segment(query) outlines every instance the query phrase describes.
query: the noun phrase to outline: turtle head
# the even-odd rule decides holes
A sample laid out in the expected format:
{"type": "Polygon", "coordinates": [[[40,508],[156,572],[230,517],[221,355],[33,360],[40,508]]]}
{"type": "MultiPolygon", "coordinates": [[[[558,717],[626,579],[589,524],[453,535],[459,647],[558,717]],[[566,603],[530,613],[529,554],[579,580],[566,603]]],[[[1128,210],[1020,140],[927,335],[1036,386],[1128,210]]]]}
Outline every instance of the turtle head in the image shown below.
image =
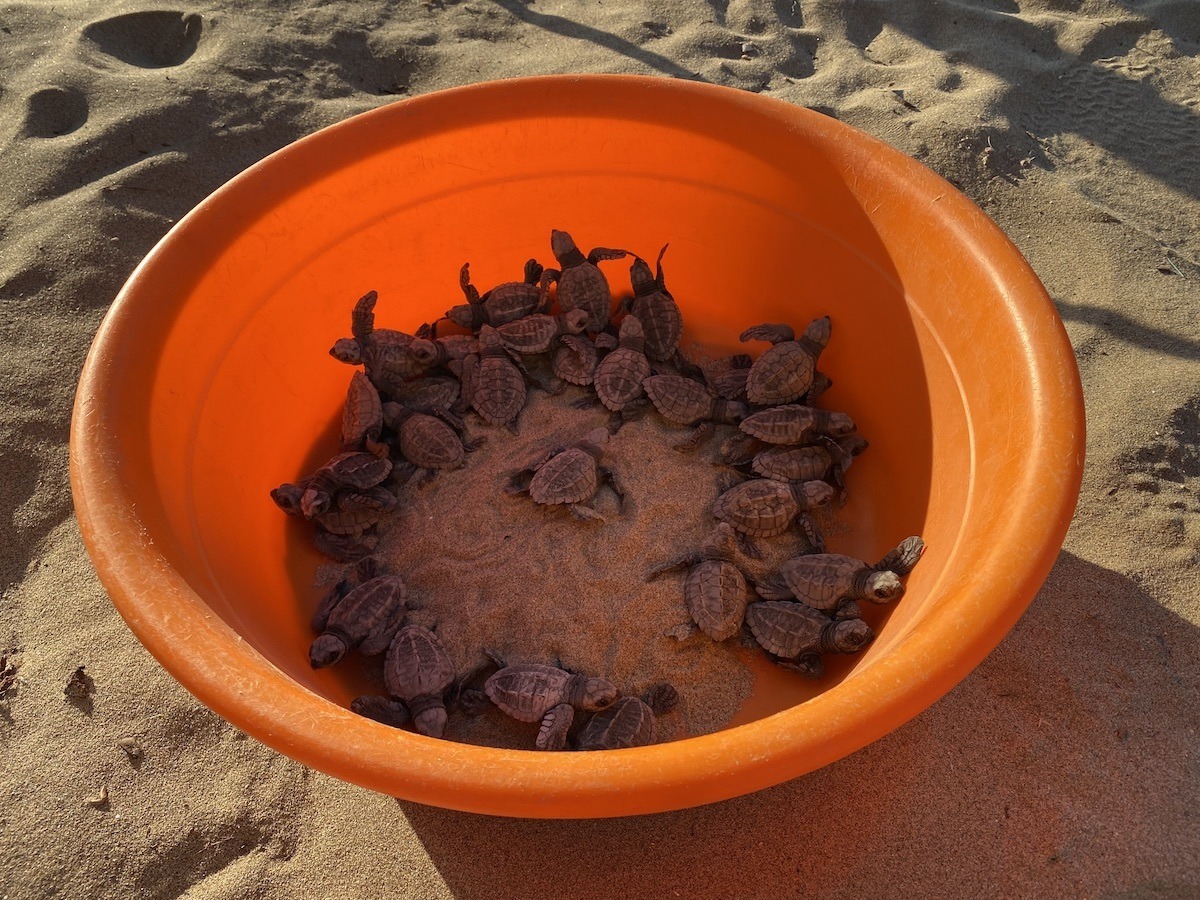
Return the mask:
{"type": "Polygon", "coordinates": [[[552,229],[551,238],[551,249],[553,254],[560,263],[564,261],[564,256],[570,255],[571,251],[579,252],[575,242],[569,233],[556,229],[552,229]]]}
{"type": "Polygon", "coordinates": [[[736,555],[737,533],[734,527],[728,522],[721,521],[703,543],[701,550],[702,555],[709,558],[733,561],[736,555]]]}
{"type": "Polygon", "coordinates": [[[655,291],[659,287],[647,261],[637,256],[634,261],[630,268],[630,275],[631,285],[636,296],[641,296],[655,291]]]}
{"type": "Polygon", "coordinates": [[[300,500],[300,509],[305,518],[312,519],[325,514],[331,509],[333,502],[332,496],[325,490],[315,487],[310,487],[305,491],[300,500]]]}
{"type": "Polygon", "coordinates": [[[478,329],[486,320],[486,314],[481,304],[473,303],[468,303],[455,306],[445,312],[445,318],[460,327],[472,330],[478,329]]]}
{"type": "Polygon", "coordinates": [[[854,433],[857,427],[855,423],[848,415],[838,412],[829,413],[827,432],[833,437],[842,437],[854,433]]]}
{"type": "Polygon", "coordinates": [[[330,355],[341,362],[353,365],[357,365],[363,362],[360,342],[353,338],[344,338],[337,341],[330,350],[330,355]]]}
{"type": "Polygon", "coordinates": [[[889,571],[875,572],[867,581],[866,597],[876,603],[886,603],[903,595],[904,589],[899,577],[895,572],[889,571]]]}
{"type": "Polygon", "coordinates": [[[853,653],[868,643],[874,638],[874,632],[866,622],[860,619],[849,619],[837,622],[833,627],[833,643],[837,651],[843,653],[853,653]]]}
{"type": "Polygon", "coordinates": [[[585,310],[581,308],[577,308],[564,313],[561,317],[564,327],[564,331],[569,334],[578,335],[584,331],[589,321],[589,313],[585,310]]]}
{"type": "Polygon", "coordinates": [[[491,348],[504,346],[500,333],[492,326],[486,324],[481,327],[478,337],[480,346],[484,348],[491,348]]]}
{"type": "Polygon", "coordinates": [[[584,710],[601,710],[611,705],[617,699],[618,690],[610,681],[601,677],[587,678],[583,689],[580,705],[584,710]]]}
{"type": "Polygon", "coordinates": [[[798,502],[805,508],[812,509],[827,506],[837,493],[836,489],[826,482],[813,480],[805,482],[800,485],[793,486],[793,492],[798,502]]]}
{"type": "Polygon", "coordinates": [[[435,705],[431,705],[414,713],[413,718],[413,724],[416,730],[422,735],[439,738],[443,736],[447,720],[447,712],[444,706],[440,702],[435,705]]]}
{"type": "Polygon", "coordinates": [[[326,632],[316,638],[311,645],[309,655],[312,668],[319,669],[332,665],[340,661],[348,650],[348,646],[343,638],[332,633],[326,632]]]}
{"type": "Polygon", "coordinates": [[[288,515],[302,515],[301,501],[305,491],[298,486],[290,483],[285,483],[270,491],[272,499],[288,515]]]}
{"type": "Polygon", "coordinates": [[[831,335],[831,321],[829,316],[823,316],[810,323],[803,336],[806,341],[817,348],[822,349],[827,345],[831,335]]]}
{"type": "Polygon", "coordinates": [[[599,427],[588,432],[580,443],[583,447],[593,448],[596,454],[598,455],[602,447],[606,444],[610,437],[607,427],[599,427]]]}
{"type": "Polygon", "coordinates": [[[413,340],[409,346],[408,351],[411,358],[421,365],[429,367],[444,360],[445,352],[441,344],[433,340],[418,338],[413,340]]]}

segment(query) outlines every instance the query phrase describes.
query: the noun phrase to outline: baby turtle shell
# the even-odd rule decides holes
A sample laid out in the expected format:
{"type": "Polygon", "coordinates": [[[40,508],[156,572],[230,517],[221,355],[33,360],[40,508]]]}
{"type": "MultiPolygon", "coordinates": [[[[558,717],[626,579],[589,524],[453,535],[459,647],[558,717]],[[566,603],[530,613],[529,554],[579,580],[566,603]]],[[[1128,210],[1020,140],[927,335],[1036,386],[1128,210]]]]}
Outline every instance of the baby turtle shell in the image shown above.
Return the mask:
{"type": "Polygon", "coordinates": [[[652,375],[643,380],[643,389],[661,415],[670,421],[685,425],[692,425],[706,420],[727,424],[737,424],[749,411],[744,403],[727,401],[712,395],[705,386],[691,379],[675,375],[652,375]]]}
{"type": "Polygon", "coordinates": [[[417,411],[401,404],[387,403],[384,407],[384,418],[390,428],[396,431],[398,448],[405,458],[415,466],[430,469],[453,469],[462,466],[465,461],[465,448],[457,433],[445,422],[434,416],[417,411]]]}
{"type": "Polygon", "coordinates": [[[648,263],[639,257],[635,257],[635,261],[629,270],[634,296],[629,305],[631,313],[639,320],[644,330],[646,356],[657,361],[666,361],[672,359],[678,349],[683,327],[682,313],[672,296],[666,291],[661,262],[668,245],[664,245],[658,256],[656,274],[652,275],[648,263]]]}
{"type": "Polygon", "coordinates": [[[333,534],[318,526],[312,536],[313,543],[318,552],[331,559],[344,563],[353,562],[373,552],[378,545],[378,536],[370,530],[360,535],[345,535],[333,534]]]}
{"type": "Polygon", "coordinates": [[[587,330],[593,333],[602,331],[610,322],[612,307],[612,294],[606,277],[596,264],[601,261],[622,258],[628,255],[627,251],[607,248],[595,248],[585,257],[569,233],[553,229],[551,236],[551,248],[561,270],[546,270],[546,274],[557,282],[557,296],[559,304],[564,311],[579,309],[587,311],[589,318],[587,330]]]}
{"type": "Polygon", "coordinates": [[[531,315],[498,327],[498,331],[504,344],[508,347],[522,354],[536,354],[548,350],[553,340],[560,335],[578,335],[584,331],[588,321],[588,313],[580,308],[558,315],[531,315]]]}
{"type": "Polygon", "coordinates": [[[392,466],[388,459],[361,452],[344,452],[337,455],[314,473],[307,485],[301,499],[301,511],[306,518],[315,518],[330,510],[338,493],[347,489],[366,489],[381,484],[391,471],[392,466]]]}
{"type": "Polygon", "coordinates": [[[315,639],[310,648],[310,663],[315,670],[337,663],[350,649],[357,647],[362,655],[372,655],[386,650],[400,624],[407,592],[403,580],[397,576],[380,576],[364,583],[347,594],[330,610],[323,633],[315,639]]]}
{"type": "Polygon", "coordinates": [[[642,698],[624,697],[592,716],[580,733],[577,749],[583,751],[623,749],[653,744],[657,737],[656,716],[669,712],[677,704],[678,694],[672,686],[664,682],[651,687],[642,698]]]}
{"type": "Polygon", "coordinates": [[[493,425],[506,425],[515,430],[515,423],[526,402],[527,390],[524,377],[503,345],[499,333],[486,324],[480,331],[480,352],[478,356],[469,356],[463,362],[463,395],[483,419],[493,425]]]}
{"type": "Polygon", "coordinates": [[[798,445],[807,442],[812,436],[820,434],[838,438],[856,431],[856,424],[846,414],[813,409],[807,406],[794,404],[778,406],[760,411],[746,417],[738,426],[743,432],[770,444],[798,445]]]}
{"type": "Polygon", "coordinates": [[[753,479],[737,485],[719,496],[713,506],[714,517],[730,523],[734,528],[752,537],[768,537],[781,534],[801,512],[826,505],[836,492],[831,486],[821,481],[814,481],[794,485],[767,479],[753,479]]]}
{"type": "Polygon", "coordinates": [[[484,324],[498,326],[515,321],[547,306],[548,282],[538,285],[544,268],[532,257],[526,262],[524,270],[524,281],[502,283],[493,288],[481,297],[470,281],[469,264],[465,262],[460,271],[459,283],[468,302],[463,305],[456,306],[446,312],[445,317],[455,324],[477,332],[484,324]]]}
{"type": "Polygon", "coordinates": [[[599,364],[594,375],[594,388],[603,405],[614,412],[619,412],[628,404],[642,396],[644,380],[651,374],[650,364],[644,352],[644,342],[641,324],[635,316],[629,315],[621,323],[618,349],[610,353],[599,364]]]}
{"type": "Polygon", "coordinates": [[[782,666],[815,677],[819,677],[824,671],[818,656],[825,653],[854,653],[875,637],[872,629],[861,619],[836,620],[800,603],[776,601],[753,603],[746,610],[746,621],[757,642],[782,666]]]}
{"type": "Polygon", "coordinates": [[[794,597],[817,610],[835,610],[846,601],[864,599],[881,605],[902,596],[904,588],[901,581],[916,565],[924,551],[924,542],[917,536],[905,540],[875,565],[842,554],[816,554],[796,557],[780,565],[778,575],[783,584],[773,579],[765,579],[759,590],[762,595],[773,598],[794,597]]]}
{"type": "Polygon", "coordinates": [[[623,500],[623,491],[614,473],[600,465],[601,447],[608,437],[607,431],[602,428],[590,432],[582,442],[570,447],[558,447],[548,450],[530,466],[514,474],[504,490],[512,495],[528,491],[535,503],[547,505],[567,504],[578,518],[599,519],[599,513],[578,505],[595,495],[602,483],[607,482],[618,498],[623,500]]]}
{"type": "Polygon", "coordinates": [[[454,681],[455,674],[452,661],[443,643],[433,631],[416,624],[407,624],[399,630],[391,642],[384,666],[385,685],[390,695],[403,701],[418,732],[431,737],[443,737],[447,716],[443,697],[454,681]]]}
{"type": "Polygon", "coordinates": [[[596,349],[592,342],[584,338],[573,335],[563,335],[553,355],[552,370],[555,376],[569,383],[584,386],[592,384],[598,360],[596,349]]]}
{"type": "Polygon", "coordinates": [[[812,384],[816,360],[828,342],[831,329],[830,319],[826,316],[813,321],[800,339],[796,341],[793,329],[786,325],[759,325],[746,330],[740,337],[740,341],[763,340],[769,341],[774,345],[753,363],[747,382],[747,396],[750,402],[762,405],[772,405],[794,401],[809,391],[812,384]]]}
{"type": "Polygon", "coordinates": [[[460,383],[457,378],[443,375],[432,375],[406,382],[390,395],[394,401],[422,412],[439,412],[449,410],[459,398],[461,389],[460,383]]]}
{"type": "Polygon", "coordinates": [[[377,291],[370,291],[357,302],[351,317],[353,338],[338,340],[329,352],[338,360],[353,365],[362,364],[368,377],[378,390],[387,393],[404,380],[420,376],[425,367],[412,357],[409,351],[415,338],[407,333],[389,329],[375,329],[374,309],[378,299],[377,291]]]}
{"type": "Polygon", "coordinates": [[[684,583],[684,599],[693,621],[712,640],[719,642],[734,636],[740,629],[747,603],[752,596],[744,575],[735,563],[735,530],[728,522],[721,522],[705,542],[700,552],[688,555],[651,571],[647,581],[666,572],[686,566],[690,568],[684,583]]]}
{"type": "Polygon", "coordinates": [[[352,377],[344,407],[341,432],[342,450],[352,452],[365,450],[381,458],[388,457],[388,446],[380,442],[383,421],[382,406],[378,391],[364,372],[356,371],[352,377]]]}
{"type": "Polygon", "coordinates": [[[329,534],[337,535],[360,536],[395,512],[399,505],[397,497],[385,488],[377,486],[369,489],[343,491],[337,495],[333,508],[315,517],[315,521],[329,534]]]}
{"type": "Polygon", "coordinates": [[[574,710],[601,710],[616,701],[618,690],[608,679],[574,674],[553,666],[527,663],[505,666],[488,678],[483,690],[491,701],[508,715],[522,722],[542,722],[536,745],[538,749],[563,749],[574,710]]]}

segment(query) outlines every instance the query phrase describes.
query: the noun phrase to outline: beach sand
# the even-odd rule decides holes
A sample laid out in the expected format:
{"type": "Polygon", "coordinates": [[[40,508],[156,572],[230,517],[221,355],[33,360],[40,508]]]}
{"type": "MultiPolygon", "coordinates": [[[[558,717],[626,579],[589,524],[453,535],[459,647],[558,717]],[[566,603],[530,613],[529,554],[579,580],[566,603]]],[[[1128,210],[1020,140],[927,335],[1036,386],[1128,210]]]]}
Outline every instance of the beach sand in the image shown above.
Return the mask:
{"type": "Polygon", "coordinates": [[[1200,321],[1194,313],[1200,274],[1200,12],[1193,0],[965,0],[906,4],[869,0],[676,0],[267,3],[176,6],[67,1],[8,3],[0,14],[0,341],[0,589],[0,898],[546,897],[1200,897],[1200,514],[1200,321]],[[882,138],[952,180],[989,213],[1026,254],[1063,315],[1080,363],[1089,414],[1088,463],[1075,522],[1046,585],[1006,640],[950,694],[895,733],[809,776],[751,796],[694,810],[625,820],[554,822],[491,819],[399,802],[312,772],[250,739],[202,707],[139,645],[105,597],[79,538],[67,481],[68,421],[76,379],[105,309],[139,260],[182,214],[232,175],[291,140],[400,97],[492,78],[562,71],[619,72],[706,79],[814,108],[882,138]],[[63,688],[82,665],[83,696],[67,698],[63,688]],[[143,749],[135,760],[117,743],[126,737],[143,749]]]}

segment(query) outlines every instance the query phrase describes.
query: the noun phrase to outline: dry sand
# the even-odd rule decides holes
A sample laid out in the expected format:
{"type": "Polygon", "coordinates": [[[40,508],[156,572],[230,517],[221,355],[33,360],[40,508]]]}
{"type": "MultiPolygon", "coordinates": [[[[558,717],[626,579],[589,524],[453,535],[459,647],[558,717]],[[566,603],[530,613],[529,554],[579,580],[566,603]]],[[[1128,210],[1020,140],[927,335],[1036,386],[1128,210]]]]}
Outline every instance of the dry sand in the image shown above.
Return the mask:
{"type": "Polygon", "coordinates": [[[1200,273],[1200,9],[1190,0],[966,0],[901,4],[872,0],[497,2],[256,2],[187,6],[66,1],[8,3],[0,14],[0,139],[5,167],[0,200],[0,450],[2,469],[0,652],[21,664],[0,710],[0,897],[337,897],[945,896],[1200,897],[1200,577],[1200,322],[1194,312],[1200,273]],[[880,137],[956,182],[1010,234],[1037,270],[1065,318],[1081,367],[1089,411],[1088,466],[1073,529],[1045,587],[1005,642],[948,696],[897,732],[810,776],[727,804],[641,819],[567,823],[493,820],[397,802],[314,773],[256,743],[199,706],[137,643],[105,598],[80,542],[66,481],[68,418],[75,380],[103,311],[136,263],[181,214],[235,173],[288,141],[402,95],[492,78],[566,70],[697,77],[814,107],[880,137]],[[82,664],[95,692],[72,704],[62,689],[82,664]],[[146,750],[135,765],[116,742],[129,735],[146,750]],[[84,805],[107,784],[107,804],[84,805]]]}

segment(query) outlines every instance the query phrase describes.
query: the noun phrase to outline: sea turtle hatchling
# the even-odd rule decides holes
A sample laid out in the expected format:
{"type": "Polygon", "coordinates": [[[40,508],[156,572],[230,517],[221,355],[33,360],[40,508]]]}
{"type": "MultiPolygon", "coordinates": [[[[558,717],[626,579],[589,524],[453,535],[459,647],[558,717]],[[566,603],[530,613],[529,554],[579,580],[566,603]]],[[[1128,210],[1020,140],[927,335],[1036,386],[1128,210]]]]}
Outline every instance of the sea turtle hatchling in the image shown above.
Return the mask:
{"type": "Polygon", "coordinates": [[[360,560],[340,579],[327,591],[318,605],[311,621],[312,630],[319,634],[325,630],[329,616],[335,606],[354,588],[383,574],[375,557],[367,556],[360,560]]]}
{"type": "Polygon", "coordinates": [[[588,321],[588,313],[580,308],[556,315],[535,314],[498,326],[497,330],[505,346],[522,354],[535,354],[544,352],[549,349],[555,338],[561,335],[579,335],[584,331],[588,321]]]}
{"type": "Polygon", "coordinates": [[[390,643],[384,665],[384,677],[386,690],[393,700],[391,704],[376,702],[360,704],[367,712],[384,713],[399,721],[406,715],[410,717],[416,730],[423,735],[439,738],[443,736],[447,719],[444,696],[454,682],[455,674],[451,658],[440,638],[431,630],[423,626],[410,623],[399,629],[390,643]]]}
{"type": "Polygon", "coordinates": [[[493,425],[505,425],[515,433],[517,420],[526,402],[527,392],[525,376],[512,357],[512,352],[504,346],[499,334],[492,326],[484,325],[479,335],[480,351],[461,360],[462,399],[470,404],[483,419],[493,425]]]}
{"type": "Polygon", "coordinates": [[[552,359],[552,369],[554,376],[568,383],[583,386],[592,384],[598,360],[597,350],[593,342],[583,337],[568,334],[560,337],[552,359]]]}
{"type": "Polygon", "coordinates": [[[561,269],[546,269],[545,276],[557,282],[557,299],[562,310],[585,309],[589,315],[587,330],[593,333],[601,331],[608,325],[611,317],[613,299],[607,278],[596,264],[601,261],[618,259],[630,255],[623,249],[595,248],[585,257],[569,233],[559,230],[552,230],[550,247],[561,269]]]}
{"type": "Polygon", "coordinates": [[[664,245],[658,256],[656,274],[652,274],[648,263],[637,256],[630,269],[630,279],[634,297],[622,304],[643,326],[646,355],[651,359],[662,362],[671,360],[678,350],[683,328],[683,316],[677,304],[665,286],[662,267],[662,259],[669,245],[664,245]]]}
{"type": "Polygon", "coordinates": [[[616,474],[601,465],[602,447],[609,437],[607,429],[599,428],[588,433],[583,440],[575,445],[548,449],[529,466],[513,474],[504,488],[507,494],[529,493],[534,502],[545,505],[568,505],[573,515],[580,519],[605,521],[599,513],[582,504],[596,494],[602,484],[606,482],[623,505],[624,491],[616,474]]]}
{"type": "Polygon", "coordinates": [[[308,481],[300,502],[302,514],[307,518],[316,518],[331,510],[338,492],[348,489],[364,490],[381,484],[391,471],[392,465],[390,460],[362,452],[343,452],[334,457],[314,473],[308,481]]]}
{"type": "Polygon", "coordinates": [[[532,257],[524,264],[524,281],[501,283],[481,296],[470,280],[469,263],[464,263],[460,271],[459,282],[468,303],[448,309],[444,317],[457,325],[476,332],[484,325],[498,326],[513,322],[539,310],[545,311],[549,307],[548,288],[549,278],[543,279],[543,267],[532,257]]]}
{"type": "Polygon", "coordinates": [[[901,579],[911,572],[924,553],[925,545],[921,537],[913,536],[903,541],[878,562],[872,565],[853,557],[839,554],[811,554],[790,559],[780,566],[777,574],[761,580],[756,587],[760,595],[768,599],[796,598],[816,610],[833,611],[848,601],[863,599],[879,604],[887,603],[903,595],[904,589],[901,579]]]}
{"type": "Polygon", "coordinates": [[[703,385],[691,379],[676,375],[663,374],[648,376],[643,382],[644,391],[660,414],[669,421],[684,425],[700,425],[691,439],[673,448],[682,451],[694,450],[713,429],[713,423],[737,425],[748,413],[748,406],[743,402],[726,400],[714,395],[703,385]]]}
{"type": "Polygon", "coordinates": [[[856,432],[856,423],[845,413],[818,410],[805,405],[791,404],[772,407],[756,412],[746,417],[740,422],[739,427],[744,433],[770,444],[797,445],[805,443],[818,434],[837,438],[856,432]]]}
{"type": "Polygon", "coordinates": [[[360,537],[391,516],[399,508],[399,501],[395,494],[380,485],[371,488],[346,490],[338,493],[332,508],[315,517],[314,521],[328,534],[360,537]]]}
{"type": "Polygon", "coordinates": [[[397,434],[397,447],[406,460],[416,467],[432,470],[455,469],[464,465],[467,448],[453,428],[437,416],[419,411],[403,404],[388,402],[383,405],[383,415],[386,425],[397,434]]]}
{"type": "Polygon", "coordinates": [[[362,655],[374,655],[386,650],[401,624],[407,591],[404,581],[398,576],[385,575],[374,578],[347,593],[329,612],[323,632],[312,642],[309,653],[310,663],[314,669],[326,667],[339,661],[350,649],[357,648],[362,655]]]}
{"type": "Polygon", "coordinates": [[[741,627],[746,606],[751,598],[751,592],[744,575],[735,562],[735,547],[736,531],[728,522],[721,522],[703,544],[699,552],[688,554],[650,571],[647,576],[647,582],[668,572],[687,567],[689,571],[684,583],[684,599],[691,617],[701,631],[714,641],[723,641],[735,635],[741,627]]]}
{"type": "Polygon", "coordinates": [[[826,316],[814,320],[798,341],[791,326],[780,324],[763,324],[748,329],[739,336],[742,342],[757,340],[769,341],[774,345],[753,362],[746,386],[749,402],[761,405],[773,405],[792,402],[808,392],[812,384],[816,360],[827,344],[831,333],[830,317],[826,316]]]}
{"type": "Polygon", "coordinates": [[[649,688],[640,699],[635,697],[623,697],[591,717],[580,732],[576,747],[579,751],[610,750],[652,745],[657,737],[657,726],[656,717],[668,713],[678,704],[678,693],[669,683],[661,682],[649,688]]]}
{"type": "Polygon", "coordinates": [[[371,291],[358,300],[351,314],[352,338],[339,339],[330,350],[330,354],[340,361],[352,365],[363,365],[367,376],[380,392],[389,393],[406,379],[419,377],[427,367],[410,354],[411,345],[416,338],[404,332],[390,329],[376,329],[374,311],[378,298],[377,292],[371,291]]]}
{"type": "Polygon", "coordinates": [[[857,435],[851,434],[836,440],[824,438],[813,444],[799,447],[780,445],[769,446],[755,455],[750,464],[753,471],[761,477],[793,483],[833,478],[838,484],[844,484],[842,476],[854,458],[866,449],[869,443],[857,435]]]}
{"type": "Polygon", "coordinates": [[[364,372],[356,371],[352,376],[343,410],[341,433],[341,448],[343,452],[365,451],[381,458],[387,457],[389,452],[387,444],[380,441],[383,424],[381,400],[377,389],[364,372]]]}
{"type": "Polygon", "coordinates": [[[746,622],[756,640],[774,662],[782,667],[816,678],[824,674],[820,655],[827,653],[854,653],[873,639],[875,633],[865,621],[856,618],[836,620],[801,603],[781,601],[767,601],[750,604],[746,611],[746,622]]]}
{"type": "Polygon", "coordinates": [[[620,413],[644,395],[643,383],[651,373],[651,368],[644,351],[644,340],[641,324],[635,316],[629,315],[622,320],[619,333],[619,346],[600,361],[594,374],[593,386],[602,404],[611,411],[620,413]]]}
{"type": "Polygon", "coordinates": [[[568,731],[573,720],[575,710],[598,711],[610,706],[617,698],[618,690],[608,679],[573,673],[555,666],[533,663],[508,664],[497,655],[490,654],[500,667],[484,684],[484,693],[501,710],[519,722],[541,722],[535,746],[540,750],[557,750],[565,748],[568,731]]]}
{"type": "Polygon", "coordinates": [[[797,485],[766,479],[751,479],[735,486],[722,493],[713,504],[712,511],[717,520],[726,521],[737,530],[751,537],[770,537],[783,533],[801,513],[827,505],[835,493],[834,488],[822,481],[810,481],[797,485]]]}

